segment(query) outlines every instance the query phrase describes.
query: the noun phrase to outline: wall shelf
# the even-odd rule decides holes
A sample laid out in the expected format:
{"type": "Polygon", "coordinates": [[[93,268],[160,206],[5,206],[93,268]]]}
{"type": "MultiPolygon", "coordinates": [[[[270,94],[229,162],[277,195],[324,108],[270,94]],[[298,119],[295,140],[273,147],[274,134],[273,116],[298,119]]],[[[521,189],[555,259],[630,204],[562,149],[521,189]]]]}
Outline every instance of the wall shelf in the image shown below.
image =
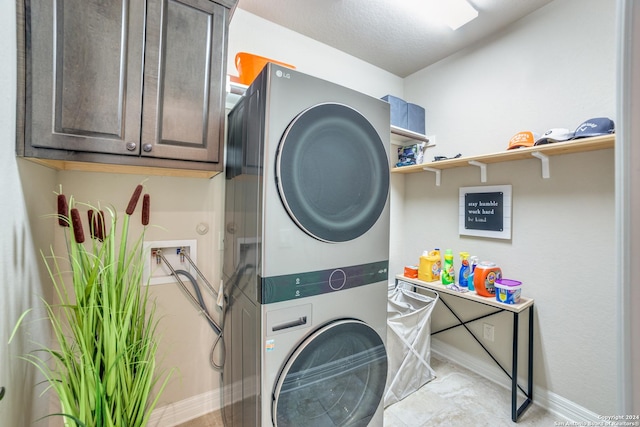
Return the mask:
{"type": "Polygon", "coordinates": [[[435,144],[429,144],[429,140],[427,136],[422,134],[405,129],[395,126],[391,125],[391,141],[396,144],[401,145],[414,144],[417,142],[426,142],[428,147],[435,146],[435,144]]]}
{"type": "Polygon", "coordinates": [[[230,111],[238,102],[245,92],[248,86],[237,82],[232,80],[230,75],[227,75],[226,84],[226,95],[225,108],[230,111]]]}
{"type": "Polygon", "coordinates": [[[550,178],[548,158],[552,156],[613,148],[615,144],[615,135],[604,135],[602,136],[594,137],[523,148],[483,155],[457,158],[406,166],[392,168],[390,173],[416,173],[428,171],[436,173],[437,179],[436,185],[439,185],[441,170],[475,165],[481,168],[481,176],[482,182],[486,182],[486,168],[488,164],[535,158],[540,159],[543,178],[550,178]]]}

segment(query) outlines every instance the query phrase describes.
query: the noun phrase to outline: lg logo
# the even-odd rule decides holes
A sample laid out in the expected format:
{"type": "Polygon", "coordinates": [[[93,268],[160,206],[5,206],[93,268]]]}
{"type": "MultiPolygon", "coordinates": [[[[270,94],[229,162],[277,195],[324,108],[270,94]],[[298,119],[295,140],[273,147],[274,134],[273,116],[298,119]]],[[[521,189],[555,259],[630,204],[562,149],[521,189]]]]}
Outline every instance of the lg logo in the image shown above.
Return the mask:
{"type": "Polygon", "coordinates": [[[290,79],[290,73],[285,73],[281,71],[283,70],[276,70],[276,76],[280,78],[285,78],[290,79]]]}

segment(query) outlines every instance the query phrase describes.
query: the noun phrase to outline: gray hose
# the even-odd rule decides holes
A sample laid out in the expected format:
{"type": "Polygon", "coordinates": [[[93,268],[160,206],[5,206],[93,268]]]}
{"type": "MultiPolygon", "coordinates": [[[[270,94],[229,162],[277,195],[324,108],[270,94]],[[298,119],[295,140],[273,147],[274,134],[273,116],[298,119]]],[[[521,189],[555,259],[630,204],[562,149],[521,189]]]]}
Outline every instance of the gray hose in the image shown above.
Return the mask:
{"type": "Polygon", "coordinates": [[[223,372],[225,353],[223,335],[221,329],[212,319],[204,301],[200,288],[195,278],[188,272],[184,270],[176,270],[173,274],[181,274],[188,278],[192,285],[196,294],[199,305],[206,314],[206,319],[217,336],[211,348],[210,357],[210,365],[216,370],[223,372]],[[222,346],[222,363],[216,363],[214,359],[215,349],[220,343],[222,346]]]}
{"type": "MultiPolygon", "coordinates": [[[[207,307],[202,295],[200,288],[195,278],[190,273],[185,270],[176,270],[175,273],[180,274],[188,278],[190,282],[191,282],[198,300],[200,306],[206,313],[210,314],[207,307]]],[[[208,316],[207,320],[211,327],[217,335],[221,334],[220,328],[208,316]]]]}

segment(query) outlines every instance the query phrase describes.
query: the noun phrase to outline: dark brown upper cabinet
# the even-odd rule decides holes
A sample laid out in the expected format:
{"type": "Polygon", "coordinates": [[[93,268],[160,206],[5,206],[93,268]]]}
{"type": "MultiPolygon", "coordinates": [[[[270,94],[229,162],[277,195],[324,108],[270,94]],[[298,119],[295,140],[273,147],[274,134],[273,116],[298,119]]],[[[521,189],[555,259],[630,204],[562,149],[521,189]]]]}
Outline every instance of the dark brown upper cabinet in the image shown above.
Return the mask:
{"type": "Polygon", "coordinates": [[[180,0],[53,0],[41,1],[19,0],[18,30],[19,50],[23,55],[18,62],[19,85],[18,128],[17,154],[62,168],[73,163],[92,164],[100,171],[99,165],[121,165],[131,167],[150,167],[160,171],[167,169],[220,172],[223,164],[227,38],[228,23],[236,1],[180,0]]]}

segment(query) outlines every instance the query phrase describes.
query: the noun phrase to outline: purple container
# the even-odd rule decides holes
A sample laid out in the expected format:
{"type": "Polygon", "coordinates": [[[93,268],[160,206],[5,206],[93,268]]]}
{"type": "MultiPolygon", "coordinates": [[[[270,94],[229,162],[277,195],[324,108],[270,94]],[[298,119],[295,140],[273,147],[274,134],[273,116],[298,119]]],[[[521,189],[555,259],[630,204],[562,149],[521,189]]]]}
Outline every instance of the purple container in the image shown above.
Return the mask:
{"type": "Polygon", "coordinates": [[[495,280],[496,296],[496,301],[507,304],[518,304],[520,301],[522,282],[515,280],[503,278],[495,280]]]}

